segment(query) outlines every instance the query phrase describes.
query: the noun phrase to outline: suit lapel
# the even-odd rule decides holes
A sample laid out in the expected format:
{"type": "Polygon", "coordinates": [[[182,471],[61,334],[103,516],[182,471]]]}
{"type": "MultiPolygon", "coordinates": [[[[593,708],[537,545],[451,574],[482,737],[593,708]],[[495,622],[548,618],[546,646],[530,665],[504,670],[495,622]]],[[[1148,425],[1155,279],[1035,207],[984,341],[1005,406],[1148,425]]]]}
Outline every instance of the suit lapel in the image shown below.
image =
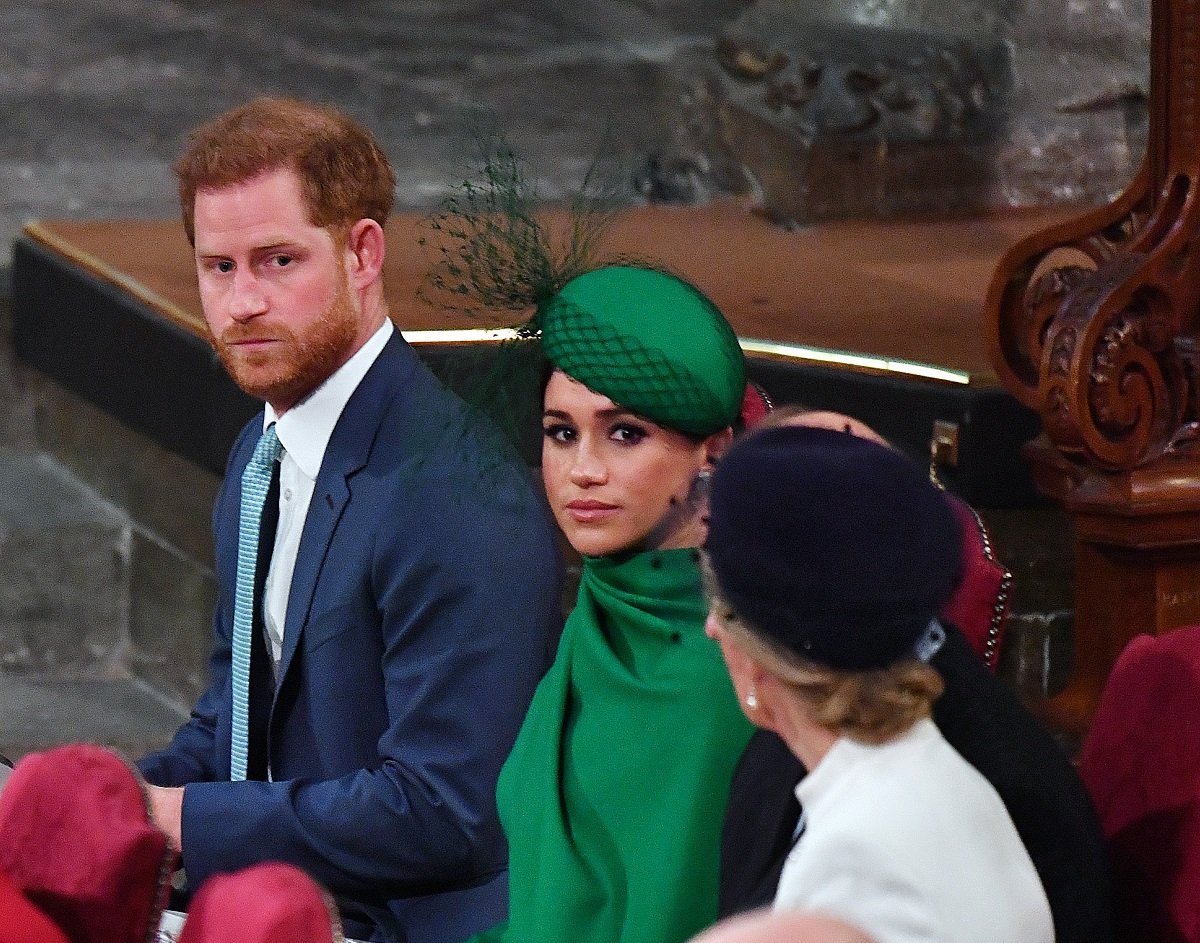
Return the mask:
{"type": "Polygon", "coordinates": [[[347,403],[331,437],[315,483],[300,542],[290,590],[276,692],[282,687],[310,614],[317,583],[337,527],[351,496],[350,478],[366,465],[378,433],[381,421],[397,391],[403,388],[416,357],[396,331],[347,403]]]}

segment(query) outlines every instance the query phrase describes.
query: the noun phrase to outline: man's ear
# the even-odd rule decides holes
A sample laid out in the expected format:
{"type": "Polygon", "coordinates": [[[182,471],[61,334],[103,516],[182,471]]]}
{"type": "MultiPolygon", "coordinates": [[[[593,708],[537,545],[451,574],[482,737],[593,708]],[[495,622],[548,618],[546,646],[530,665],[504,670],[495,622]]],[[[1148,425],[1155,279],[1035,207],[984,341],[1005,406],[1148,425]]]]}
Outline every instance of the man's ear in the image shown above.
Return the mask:
{"type": "Polygon", "coordinates": [[[347,271],[352,289],[361,289],[369,286],[381,277],[385,254],[385,241],[383,229],[377,222],[371,219],[361,219],[350,228],[347,237],[346,249],[347,271]]]}

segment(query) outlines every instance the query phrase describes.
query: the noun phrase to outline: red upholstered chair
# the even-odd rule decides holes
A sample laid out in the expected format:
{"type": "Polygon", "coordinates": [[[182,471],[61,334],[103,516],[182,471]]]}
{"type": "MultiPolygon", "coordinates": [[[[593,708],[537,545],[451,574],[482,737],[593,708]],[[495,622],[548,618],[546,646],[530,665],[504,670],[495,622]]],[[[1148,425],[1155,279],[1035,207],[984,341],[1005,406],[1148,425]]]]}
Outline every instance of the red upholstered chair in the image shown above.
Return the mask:
{"type": "Polygon", "coordinates": [[[992,671],[996,671],[1009,603],[1012,575],[995,557],[989,535],[981,519],[969,505],[947,492],[946,497],[958,520],[963,533],[963,577],[956,591],[941,613],[944,620],[956,626],[992,671]]]}
{"type": "Polygon", "coordinates": [[[754,427],[766,417],[773,409],[773,402],[770,396],[762,386],[752,381],[748,381],[744,392],[742,405],[739,414],[738,421],[742,429],[749,429],[754,427]]]}
{"type": "Polygon", "coordinates": [[[291,865],[273,862],[254,866],[235,873],[214,875],[204,883],[191,903],[178,943],[341,943],[344,939],[335,904],[330,896],[301,870],[291,865]]]}
{"type": "Polygon", "coordinates": [[[1111,852],[1116,911],[1120,938],[1128,943],[1200,943],[1200,625],[1157,636],[1136,636],[1119,656],[1101,697],[1080,757],[1080,772],[1094,800],[1111,852]]]}
{"type": "Polygon", "coordinates": [[[93,745],[70,745],[22,758],[0,796],[0,874],[63,931],[73,943],[145,943],[157,926],[166,900],[175,857],[164,834],[150,822],[145,786],[137,772],[115,753],[93,745]]]}

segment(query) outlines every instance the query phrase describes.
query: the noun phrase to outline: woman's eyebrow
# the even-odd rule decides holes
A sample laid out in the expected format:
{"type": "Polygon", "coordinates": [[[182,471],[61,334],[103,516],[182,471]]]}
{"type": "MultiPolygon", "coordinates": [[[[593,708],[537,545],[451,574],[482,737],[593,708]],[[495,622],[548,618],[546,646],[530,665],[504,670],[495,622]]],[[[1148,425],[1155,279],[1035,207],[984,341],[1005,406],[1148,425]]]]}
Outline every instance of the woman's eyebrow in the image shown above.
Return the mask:
{"type": "Polygon", "coordinates": [[[643,421],[648,421],[634,412],[624,407],[614,407],[598,411],[597,415],[607,419],[622,417],[627,417],[643,421]]]}

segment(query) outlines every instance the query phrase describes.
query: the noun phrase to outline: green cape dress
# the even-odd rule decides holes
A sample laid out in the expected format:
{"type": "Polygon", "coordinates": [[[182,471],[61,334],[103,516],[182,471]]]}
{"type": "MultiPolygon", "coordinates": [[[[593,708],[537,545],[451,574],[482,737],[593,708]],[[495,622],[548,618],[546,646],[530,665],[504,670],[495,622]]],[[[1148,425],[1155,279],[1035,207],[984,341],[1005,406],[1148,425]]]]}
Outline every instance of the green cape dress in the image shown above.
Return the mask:
{"type": "Polygon", "coordinates": [[[644,552],[625,558],[585,558],[577,605],[567,621],[555,662],[539,686],[498,785],[498,806],[510,849],[510,921],[474,939],[483,943],[680,943],[716,919],[720,834],[732,772],[752,730],[737,703],[717,645],[704,635],[706,608],[695,549],[644,552]]]}

